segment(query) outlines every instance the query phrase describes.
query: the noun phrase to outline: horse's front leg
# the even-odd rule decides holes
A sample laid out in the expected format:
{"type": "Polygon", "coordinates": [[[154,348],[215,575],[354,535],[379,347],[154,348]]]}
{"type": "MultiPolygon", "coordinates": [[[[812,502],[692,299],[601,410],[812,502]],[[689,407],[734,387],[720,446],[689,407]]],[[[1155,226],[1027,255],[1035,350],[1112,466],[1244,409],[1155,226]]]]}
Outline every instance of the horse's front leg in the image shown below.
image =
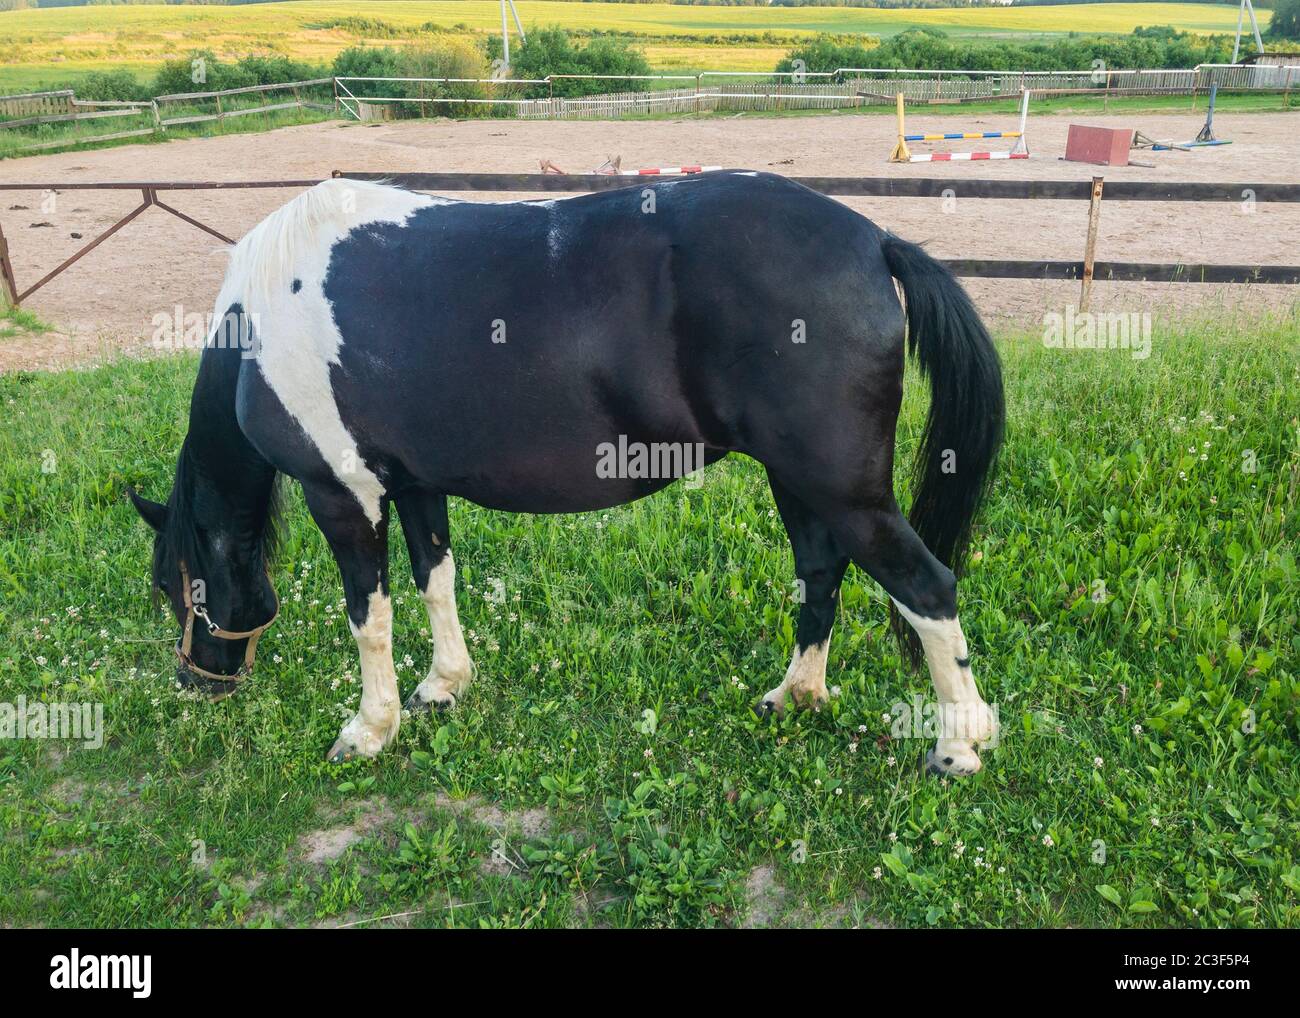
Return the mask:
{"type": "Polygon", "coordinates": [[[367,518],[355,496],[345,488],[305,483],[303,489],[310,511],[328,541],[341,572],[350,626],[359,651],[363,693],[358,712],[345,726],[327,757],[332,762],[343,762],[354,757],[374,757],[396,736],[400,722],[399,692],[392,651],[392,610],[388,587],[388,503],[381,503],[377,521],[367,518]]]}

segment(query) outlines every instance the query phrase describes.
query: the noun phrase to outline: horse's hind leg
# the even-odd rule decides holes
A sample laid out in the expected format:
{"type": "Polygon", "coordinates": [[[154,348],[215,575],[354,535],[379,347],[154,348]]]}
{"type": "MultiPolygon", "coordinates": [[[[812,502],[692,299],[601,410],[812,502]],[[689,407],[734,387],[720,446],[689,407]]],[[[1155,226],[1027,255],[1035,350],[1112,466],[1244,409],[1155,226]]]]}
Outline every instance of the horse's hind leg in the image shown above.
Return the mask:
{"type": "Polygon", "coordinates": [[[769,473],[769,480],[777,506],[793,549],[801,599],[795,646],[791,662],[781,684],[763,697],[762,710],[782,712],[788,694],[799,704],[818,708],[827,701],[825,674],[830,635],[836,613],[839,587],[849,561],[826,525],[801,501],[769,473]]]}
{"type": "Polygon", "coordinates": [[[472,679],[473,666],[464,641],[455,603],[455,566],[449,543],[449,526],[446,496],[413,491],[395,499],[409,551],[414,578],[427,608],[434,642],[434,657],[429,673],[407,701],[406,707],[414,711],[428,710],[432,706],[442,709],[453,707],[472,679]]]}
{"type": "Polygon", "coordinates": [[[919,636],[937,696],[942,727],[935,747],[927,756],[927,767],[934,773],[972,774],[982,766],[976,749],[997,739],[997,718],[979,694],[973,675],[967,645],[957,616],[955,579],[951,571],[932,555],[894,504],[876,509],[821,509],[839,544],[848,550],[852,560],[880,583],[919,636]]]}
{"type": "Polygon", "coordinates": [[[373,525],[350,490],[326,484],[303,483],[303,490],[309,509],[328,542],[341,572],[350,626],[359,651],[363,691],[358,712],[345,726],[327,757],[331,762],[342,762],[355,757],[375,757],[396,735],[400,722],[397,679],[392,656],[392,610],[388,590],[388,505],[383,503],[378,521],[373,525]]]}

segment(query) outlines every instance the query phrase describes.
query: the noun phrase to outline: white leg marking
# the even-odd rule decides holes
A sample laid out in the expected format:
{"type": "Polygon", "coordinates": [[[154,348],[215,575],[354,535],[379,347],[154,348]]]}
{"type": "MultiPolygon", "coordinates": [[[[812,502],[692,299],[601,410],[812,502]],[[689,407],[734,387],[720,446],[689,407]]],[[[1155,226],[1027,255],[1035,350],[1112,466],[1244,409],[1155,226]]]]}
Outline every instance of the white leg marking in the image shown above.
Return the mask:
{"type": "Polygon", "coordinates": [[[424,702],[446,707],[452,706],[468,686],[473,676],[473,666],[466,647],[458,617],[455,599],[455,567],[452,554],[449,548],[442,560],[431,572],[422,596],[428,611],[434,643],[434,659],[428,675],[415,692],[424,702]]]}
{"type": "Polygon", "coordinates": [[[330,754],[331,759],[339,752],[366,757],[376,756],[396,735],[400,722],[397,679],[392,656],[392,611],[390,599],[377,589],[369,598],[367,618],[361,626],[350,625],[359,650],[362,679],[362,694],[359,711],[346,725],[330,754]]]}
{"type": "Polygon", "coordinates": [[[795,647],[789,667],[781,684],[763,696],[763,704],[779,714],[784,710],[787,694],[794,696],[796,704],[810,704],[817,710],[828,700],[825,678],[829,644],[829,634],[827,639],[804,649],[795,647]]]}
{"type": "Polygon", "coordinates": [[[938,770],[959,775],[975,773],[982,766],[975,747],[996,740],[998,729],[996,717],[979,694],[969,662],[969,650],[958,619],[929,619],[915,614],[895,599],[898,610],[912,626],[920,638],[938,700],[941,706],[942,734],[929,758],[930,764],[938,770]]]}

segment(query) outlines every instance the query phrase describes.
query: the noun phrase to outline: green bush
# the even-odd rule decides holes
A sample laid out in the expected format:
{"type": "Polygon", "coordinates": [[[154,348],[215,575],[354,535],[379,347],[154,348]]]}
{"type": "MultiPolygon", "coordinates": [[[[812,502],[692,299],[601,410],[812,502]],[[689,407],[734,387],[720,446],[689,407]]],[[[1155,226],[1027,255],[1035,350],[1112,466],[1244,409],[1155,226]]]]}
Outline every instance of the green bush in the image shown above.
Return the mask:
{"type": "MultiPolygon", "coordinates": [[[[483,51],[470,43],[452,36],[439,36],[420,46],[398,49],[387,47],[355,47],[338,53],[331,72],[340,77],[386,77],[486,79],[491,75],[483,51]]],[[[355,94],[379,97],[437,99],[473,99],[490,98],[492,85],[470,81],[444,83],[424,81],[345,83],[355,94]]],[[[489,115],[493,107],[485,103],[448,102],[444,103],[394,103],[394,116],[401,118],[440,116],[468,117],[489,115]]]]}
{"type": "Polygon", "coordinates": [[[389,47],[356,46],[343,50],[335,57],[331,70],[333,75],[343,77],[385,77],[398,76],[397,52],[389,47]]]}
{"type": "Polygon", "coordinates": [[[217,91],[266,84],[278,84],[321,77],[327,73],[323,68],[279,56],[247,56],[235,62],[222,61],[209,51],[199,50],[167,62],[160,68],[153,82],[151,94],[156,95],[217,91]]]}
{"type": "MultiPolygon", "coordinates": [[[[790,51],[775,69],[791,71],[794,59],[803,60],[807,71],[833,71],[839,67],[866,66],[889,68],[941,70],[977,69],[1000,70],[1088,70],[1098,58],[1109,68],[1189,68],[1201,63],[1227,62],[1231,58],[1232,39],[1225,36],[1199,36],[1161,26],[1136,28],[1129,36],[1071,37],[1040,43],[1003,42],[989,45],[948,40],[939,30],[923,29],[905,31],[868,50],[843,42],[841,38],[819,35],[790,51]]],[[[1300,0],[1283,0],[1296,5],[1300,0]]]]}
{"type": "MultiPolygon", "coordinates": [[[[446,36],[417,47],[400,50],[397,55],[398,76],[418,78],[442,78],[481,79],[489,77],[489,69],[482,50],[462,39],[446,36]]],[[[483,99],[489,97],[489,85],[473,80],[447,83],[419,82],[394,83],[401,94],[411,98],[483,99]]],[[[444,116],[467,117],[490,115],[492,107],[485,103],[424,103],[396,104],[402,107],[401,116],[444,116]]]]}
{"type": "Polygon", "coordinates": [[[106,72],[91,72],[72,86],[78,99],[104,101],[134,101],[147,100],[151,94],[149,87],[135,78],[131,72],[126,69],[106,72]]]}
{"type": "Polygon", "coordinates": [[[850,41],[839,36],[820,35],[791,51],[776,67],[777,72],[790,72],[796,69],[796,61],[802,61],[802,69],[811,72],[830,72],[842,67],[867,67],[878,66],[880,39],[870,36],[863,36],[860,41],[850,41]]]}
{"type": "MultiPolygon", "coordinates": [[[[526,42],[511,50],[510,76],[517,79],[539,79],[555,74],[646,75],[652,71],[643,53],[630,45],[626,39],[610,36],[594,38],[584,46],[574,46],[571,35],[561,27],[532,30],[526,42]]],[[[601,93],[636,90],[645,86],[631,78],[614,77],[600,80],[558,80],[550,86],[531,86],[524,92],[528,97],[565,96],[569,97],[601,93]]],[[[500,38],[492,36],[487,39],[488,57],[498,62],[503,55],[500,38]]]]}

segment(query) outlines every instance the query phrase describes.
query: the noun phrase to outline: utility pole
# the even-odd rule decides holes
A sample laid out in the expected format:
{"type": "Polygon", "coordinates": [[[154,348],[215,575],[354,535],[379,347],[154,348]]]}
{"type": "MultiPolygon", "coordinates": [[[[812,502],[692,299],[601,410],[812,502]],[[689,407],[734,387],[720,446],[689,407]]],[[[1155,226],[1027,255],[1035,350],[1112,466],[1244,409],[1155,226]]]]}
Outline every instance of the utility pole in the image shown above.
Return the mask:
{"type": "Polygon", "coordinates": [[[1239,59],[1244,16],[1248,13],[1256,47],[1256,54],[1262,54],[1264,50],[1256,16],[1251,0],[1241,0],[1239,8],[1239,15],[1232,60],[1235,65],[1239,59]]]}
{"type": "MultiPolygon", "coordinates": [[[[1262,54],[1264,50],[1255,13],[1253,9],[1252,0],[1240,0],[1238,21],[1232,58],[1234,66],[1239,61],[1244,18],[1248,13],[1256,47],[1256,54],[1262,54]]],[[[1218,86],[1211,69],[1211,81],[1207,119],[1195,140],[1201,143],[1213,144],[1218,142],[1214,134],[1213,121],[1218,86]]]]}
{"type": "Polygon", "coordinates": [[[523,27],[513,0],[501,0],[501,18],[503,49],[503,62],[506,67],[510,66],[509,34],[507,18],[507,3],[514,21],[521,42],[527,42],[523,27]]]}

